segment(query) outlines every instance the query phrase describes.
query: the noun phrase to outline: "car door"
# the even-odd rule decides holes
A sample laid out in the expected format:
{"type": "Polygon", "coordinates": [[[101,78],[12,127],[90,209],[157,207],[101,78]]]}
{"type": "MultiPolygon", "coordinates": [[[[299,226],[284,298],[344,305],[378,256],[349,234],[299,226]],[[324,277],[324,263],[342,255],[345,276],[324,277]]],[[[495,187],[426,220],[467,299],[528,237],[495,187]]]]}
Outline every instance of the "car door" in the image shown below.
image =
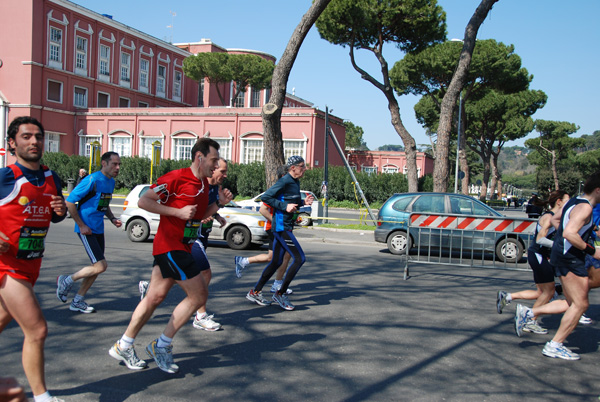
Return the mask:
{"type": "MultiPolygon", "coordinates": [[[[446,213],[445,206],[445,194],[422,194],[413,203],[411,207],[413,213],[434,214],[442,214],[446,213]]],[[[415,238],[415,243],[423,250],[431,248],[431,250],[439,250],[443,245],[442,240],[443,230],[435,228],[422,227],[415,238]]]]}

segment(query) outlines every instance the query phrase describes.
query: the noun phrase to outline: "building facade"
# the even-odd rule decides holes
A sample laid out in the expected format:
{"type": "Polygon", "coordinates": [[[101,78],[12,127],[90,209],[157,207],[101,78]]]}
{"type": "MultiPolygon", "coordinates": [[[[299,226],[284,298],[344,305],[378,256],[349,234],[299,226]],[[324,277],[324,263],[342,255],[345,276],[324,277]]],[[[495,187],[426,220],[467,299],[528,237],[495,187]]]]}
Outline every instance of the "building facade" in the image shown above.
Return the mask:
{"type": "MultiPolygon", "coordinates": [[[[0,123],[3,132],[14,117],[28,115],[38,118],[46,129],[46,151],[89,156],[91,143],[99,141],[103,152],[115,151],[124,156],[149,156],[154,143],[161,143],[161,158],[176,159],[189,158],[189,151],[198,137],[210,137],[221,143],[223,156],[238,164],[264,160],[264,154],[261,111],[269,96],[269,89],[248,88],[233,100],[234,84],[223,84],[220,91],[231,95],[224,106],[217,95],[216,87],[206,80],[198,82],[186,77],[183,71],[183,59],[199,52],[226,52],[234,54],[253,54],[275,62],[275,57],[262,52],[240,49],[225,49],[204,38],[198,42],[172,45],[96,12],[66,0],[1,0],[0,7],[0,123]]],[[[281,124],[286,157],[296,153],[305,157],[308,166],[322,166],[324,158],[325,113],[306,101],[288,93],[282,113],[281,124]]],[[[341,147],[345,142],[345,131],[342,119],[329,115],[329,121],[341,147]]],[[[342,164],[342,158],[330,147],[329,163],[342,164]]],[[[3,166],[12,161],[10,157],[1,157],[3,166]]],[[[0,147],[5,148],[3,135],[0,147]]]]}
{"type": "MultiPolygon", "coordinates": [[[[399,173],[406,174],[406,156],[404,151],[372,151],[350,150],[346,152],[349,165],[358,171],[372,174],[375,173],[399,173]]],[[[434,160],[429,154],[422,152],[417,152],[417,163],[418,177],[433,173],[434,164],[434,160]]]]}

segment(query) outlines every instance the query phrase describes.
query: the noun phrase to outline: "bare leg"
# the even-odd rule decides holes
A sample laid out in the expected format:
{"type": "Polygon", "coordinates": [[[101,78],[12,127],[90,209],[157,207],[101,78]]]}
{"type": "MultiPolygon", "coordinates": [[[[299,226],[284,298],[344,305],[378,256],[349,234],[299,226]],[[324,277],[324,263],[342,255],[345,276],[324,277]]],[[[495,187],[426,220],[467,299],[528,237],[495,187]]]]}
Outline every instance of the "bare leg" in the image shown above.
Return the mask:
{"type": "Polygon", "coordinates": [[[201,305],[205,305],[208,293],[206,284],[202,275],[196,275],[195,277],[182,281],[176,281],[179,286],[185,291],[187,296],[176,306],[164,331],[164,335],[170,338],[173,338],[179,329],[189,321],[190,317],[201,305]]]}
{"type": "Polygon", "coordinates": [[[44,363],[44,345],[47,334],[47,324],[30,283],[25,281],[12,278],[6,275],[0,287],[0,317],[2,317],[2,328],[10,321],[9,317],[14,318],[21,328],[24,334],[24,339],[22,355],[22,364],[31,389],[34,395],[40,395],[47,391],[45,382],[44,363]]]}
{"type": "Polygon", "coordinates": [[[106,271],[107,267],[107,263],[106,260],[101,260],[90,266],[86,266],[71,276],[71,278],[74,282],[80,279],[83,279],[82,283],[79,289],[78,294],[83,297],[91,287],[98,275],[106,271]]]}
{"type": "MultiPolygon", "coordinates": [[[[208,269],[201,271],[201,275],[203,278],[206,288],[206,295],[208,298],[208,287],[210,283],[212,277],[212,273],[211,269],[208,269]]],[[[200,306],[197,311],[197,312],[201,317],[207,311],[206,308],[206,302],[200,306]]]]}
{"type": "Polygon", "coordinates": [[[565,276],[560,277],[563,287],[566,299],[569,306],[562,318],[559,328],[554,336],[553,341],[562,343],[577,325],[580,318],[589,306],[588,294],[589,288],[589,277],[580,277],[570,272],[565,276]]]}
{"type": "Polygon", "coordinates": [[[269,252],[265,254],[261,254],[247,258],[250,264],[257,263],[267,263],[271,261],[273,255],[272,250],[269,250],[269,252]]]}

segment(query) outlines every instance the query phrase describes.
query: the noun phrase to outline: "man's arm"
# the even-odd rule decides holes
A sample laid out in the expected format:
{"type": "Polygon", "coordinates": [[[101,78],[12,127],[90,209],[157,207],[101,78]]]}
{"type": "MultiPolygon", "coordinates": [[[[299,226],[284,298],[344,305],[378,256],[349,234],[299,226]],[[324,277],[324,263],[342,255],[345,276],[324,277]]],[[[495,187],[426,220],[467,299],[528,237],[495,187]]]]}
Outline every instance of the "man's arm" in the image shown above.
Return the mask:
{"type": "Polygon", "coordinates": [[[265,203],[261,203],[261,205],[259,209],[259,213],[264,217],[270,222],[272,222],[272,214],[271,214],[269,209],[265,203]]]}
{"type": "Polygon", "coordinates": [[[184,220],[192,219],[195,216],[197,205],[187,205],[181,208],[170,207],[157,202],[159,199],[158,195],[153,191],[146,191],[142,197],[138,201],[138,207],[139,207],[153,213],[159,214],[163,216],[172,216],[184,220]]]}
{"type": "Polygon", "coordinates": [[[111,210],[110,206],[108,206],[106,212],[105,210],[105,215],[111,222],[114,225],[118,228],[121,227],[122,223],[122,221],[114,216],[113,212],[111,210]]]}
{"type": "Polygon", "coordinates": [[[69,212],[73,220],[75,221],[79,228],[81,234],[84,235],[90,235],[92,234],[92,230],[85,224],[81,218],[81,217],[78,212],[77,206],[76,204],[72,202],[66,201],[66,205],[69,212]]]}
{"type": "MultiPolygon", "coordinates": [[[[572,245],[578,249],[587,252],[589,246],[581,237],[578,232],[591,218],[592,210],[591,206],[588,204],[577,204],[571,211],[569,221],[563,231],[563,237],[572,245]]],[[[594,254],[588,253],[596,258],[600,257],[600,248],[594,248],[594,254]]]]}

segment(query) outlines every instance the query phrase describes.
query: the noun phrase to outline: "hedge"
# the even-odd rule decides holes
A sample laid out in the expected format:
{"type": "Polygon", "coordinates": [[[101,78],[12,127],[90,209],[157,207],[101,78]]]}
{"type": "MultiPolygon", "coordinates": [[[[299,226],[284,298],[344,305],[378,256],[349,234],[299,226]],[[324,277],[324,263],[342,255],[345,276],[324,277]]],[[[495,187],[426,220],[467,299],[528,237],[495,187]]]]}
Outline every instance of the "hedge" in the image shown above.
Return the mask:
{"type": "MultiPolygon", "coordinates": [[[[253,197],[266,190],[266,181],[264,163],[255,162],[251,164],[241,164],[229,163],[228,176],[223,185],[232,191],[234,195],[248,198],[253,197]]],[[[394,193],[408,191],[408,184],[405,175],[399,174],[374,174],[370,175],[362,172],[354,172],[368,202],[384,202],[394,193]]],[[[150,161],[147,157],[121,157],[121,167],[120,172],[116,179],[116,189],[133,189],[136,185],[150,182],[150,161]]],[[[67,186],[67,179],[76,179],[80,168],[89,169],[89,158],[77,155],[70,156],[63,153],[49,153],[44,154],[41,162],[56,172],[63,181],[63,187],[67,186]]],[[[333,201],[347,201],[356,202],[359,197],[357,188],[353,183],[351,177],[344,166],[330,166],[328,171],[329,177],[329,199],[333,201]]],[[[321,188],[324,176],[323,168],[313,168],[306,171],[304,176],[301,180],[301,188],[322,197],[321,188]]],[[[158,168],[153,170],[153,180],[170,171],[189,166],[189,160],[183,160],[179,161],[164,159],[158,168]]],[[[432,191],[433,185],[432,176],[428,175],[419,179],[419,191],[432,191]]]]}

